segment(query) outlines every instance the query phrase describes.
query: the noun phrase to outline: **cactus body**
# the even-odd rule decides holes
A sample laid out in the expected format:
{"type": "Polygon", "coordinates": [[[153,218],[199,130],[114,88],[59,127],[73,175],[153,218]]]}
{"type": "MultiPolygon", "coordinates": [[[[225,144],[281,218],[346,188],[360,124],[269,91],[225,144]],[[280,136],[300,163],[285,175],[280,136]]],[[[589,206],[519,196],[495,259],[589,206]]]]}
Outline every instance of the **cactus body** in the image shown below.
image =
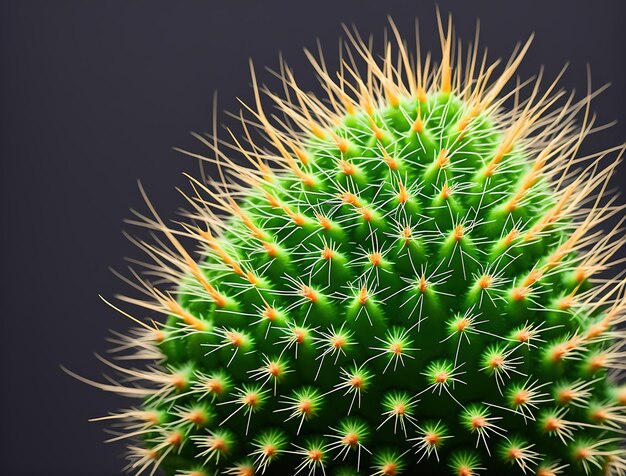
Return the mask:
{"type": "Polygon", "coordinates": [[[626,389],[613,383],[623,363],[622,336],[616,327],[624,318],[623,281],[594,281],[621,243],[616,230],[598,234],[598,225],[621,210],[600,199],[615,164],[600,154],[580,163],[576,151],[593,126],[586,113],[588,101],[562,100],[554,85],[531,87],[525,101],[516,96],[507,110],[504,88],[528,47],[528,42],[496,78],[471,48],[465,69],[453,65],[450,28],[443,32],[441,65],[413,64],[401,39],[379,59],[350,31],[354,56],[364,58],[368,73],[361,77],[350,60],[343,65],[338,81],[312,56],[313,65],[328,96],[326,103],[300,90],[287,68],[280,68],[288,97],[266,93],[286,118],[276,122],[263,108],[255,78],[256,104],[242,136],[230,145],[254,165],[247,169],[230,160],[227,149],[208,139],[212,161],[218,161],[228,174],[225,184],[194,181],[188,223],[172,230],[154,211],[140,222],[164,234],[158,243],[137,242],[153,262],[146,267],[165,287],[136,276],[147,299],[123,298],[167,318],[156,327],[144,324],[130,338],[120,338],[120,347],[152,361],[144,368],[114,368],[140,385],[106,385],[110,389],[142,398],[141,406],[114,415],[139,442],[131,445],[130,470],[139,472],[161,467],[169,474],[192,476],[274,474],[342,475],[483,474],[624,474],[621,427],[625,420],[626,389]],[[195,239],[199,260],[180,243],[195,239]]]}

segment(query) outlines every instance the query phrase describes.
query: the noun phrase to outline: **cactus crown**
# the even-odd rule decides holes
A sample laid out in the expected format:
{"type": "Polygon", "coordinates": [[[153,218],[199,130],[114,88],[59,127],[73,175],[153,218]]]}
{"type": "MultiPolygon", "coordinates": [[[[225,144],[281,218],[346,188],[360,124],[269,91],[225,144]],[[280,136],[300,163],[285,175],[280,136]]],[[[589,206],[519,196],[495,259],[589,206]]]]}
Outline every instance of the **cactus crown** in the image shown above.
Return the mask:
{"type": "Polygon", "coordinates": [[[327,97],[323,100],[299,89],[290,70],[281,62],[282,96],[260,87],[252,70],[255,103],[242,116],[243,135],[227,143],[199,136],[212,152],[209,157],[190,154],[220,166],[220,182],[193,180],[186,224],[167,226],[147,200],[150,216],[138,215],[139,223],[163,234],[156,242],[135,241],[148,257],[145,276],[135,272],[133,284],[145,297],[121,300],[167,318],[152,325],[128,314],[140,327],[129,335],[115,338],[123,355],[148,360],[147,366],[127,368],[107,362],[124,376],[123,383],[97,385],[143,400],[139,406],[108,416],[126,428],[116,439],[139,438],[130,445],[130,469],[141,474],[160,468],[179,476],[279,474],[376,475],[431,474],[475,475],[480,474],[625,474],[621,429],[626,417],[626,388],[614,384],[623,362],[624,281],[597,279],[623,241],[617,228],[601,234],[597,227],[622,210],[602,196],[618,160],[605,159],[610,151],[581,159],[578,147],[595,125],[589,110],[590,95],[578,102],[556,89],[556,81],[540,88],[540,79],[505,90],[531,42],[518,49],[496,77],[497,62],[490,66],[473,43],[464,57],[455,47],[451,24],[440,26],[442,55],[439,65],[410,52],[392,22],[391,39],[380,58],[350,29],[338,75],[329,73],[322,59],[307,53],[327,97]],[[252,165],[245,168],[230,158],[229,149],[243,155],[252,165]],[[282,117],[266,113],[262,93],[273,103],[282,117]],[[198,259],[182,245],[194,239],[198,259]]]}

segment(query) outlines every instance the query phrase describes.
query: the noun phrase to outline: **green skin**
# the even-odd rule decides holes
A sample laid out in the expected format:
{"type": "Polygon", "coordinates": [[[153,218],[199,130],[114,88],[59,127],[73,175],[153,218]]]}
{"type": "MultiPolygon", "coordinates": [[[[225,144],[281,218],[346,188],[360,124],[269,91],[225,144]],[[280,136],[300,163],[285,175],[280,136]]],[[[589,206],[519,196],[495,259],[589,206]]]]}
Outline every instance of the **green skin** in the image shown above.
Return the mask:
{"type": "MultiPolygon", "coordinates": [[[[256,289],[210,252],[200,264],[208,279],[229,301],[226,309],[217,307],[193,279],[179,288],[179,303],[208,326],[205,332],[181,333],[187,326],[173,315],[164,330],[163,363],[175,373],[183,368],[191,381],[170,400],[146,399],[144,407],[162,411],[163,419],[145,439],[147,447],[155,446],[159,429],[180,430],[187,435],[180,450],[171,452],[161,463],[169,475],[202,469],[206,474],[219,474],[239,462],[254,460],[254,440],[267,429],[277,429],[285,450],[293,450],[315,436],[330,444],[336,440],[329,436],[346,420],[357,419],[367,430],[361,441],[373,455],[361,450],[360,472],[356,472],[357,451],[352,449],[333,460],[340,450],[326,451],[326,475],[374,474],[390,448],[402,474],[453,474],[452,458],[465,450],[478,459],[481,474],[523,474],[517,465],[501,456],[506,439],[492,433],[488,439],[491,457],[464,420],[462,408],[483,402],[511,409],[506,391],[529,380],[543,383],[594,379],[591,401],[607,402],[614,398],[604,369],[593,373],[584,369],[590,354],[611,342],[590,345],[580,357],[555,364],[546,357],[548,347],[597,321],[601,316],[557,309],[555,303],[578,285],[572,274],[572,253],[533,286],[531,295],[519,302],[511,299],[514,279],[521,280],[571,234],[571,226],[561,219],[524,247],[518,237],[507,247],[501,239],[515,227],[526,231],[555,204],[550,185],[541,178],[529,191],[524,203],[509,214],[501,205],[514,194],[532,161],[518,148],[505,155],[496,173],[488,180],[481,174],[503,137],[488,117],[478,117],[461,138],[455,128],[464,104],[447,94],[437,93],[419,106],[425,129],[418,134],[410,130],[419,108],[416,100],[382,110],[374,115],[385,136],[379,141],[398,163],[395,171],[386,164],[367,115],[350,116],[335,132],[349,141],[348,151],[343,155],[332,140],[310,139],[307,150],[311,161],[302,169],[316,180],[310,187],[288,172],[281,172],[264,188],[307,220],[299,227],[281,208],[272,207],[259,189],[252,189],[239,206],[265,234],[265,240],[279,245],[277,256],[271,257],[243,223],[233,216],[218,241],[239,264],[263,278],[256,289]],[[246,437],[247,414],[242,410],[220,426],[232,432],[236,445],[231,452],[207,463],[194,437],[208,434],[235,410],[234,394],[242,385],[263,384],[249,373],[263,366],[263,358],[280,356],[289,370],[275,387],[268,381],[264,405],[252,414],[246,437]],[[438,449],[439,463],[433,454],[419,461],[400,428],[394,435],[393,418],[382,426],[385,398],[397,390],[417,399],[413,409],[417,425],[440,420],[449,437],[438,449]],[[307,386],[318,390],[319,411],[304,421],[298,435],[299,417],[286,421],[284,398],[307,386]],[[231,393],[216,399],[186,392],[199,378],[196,370],[207,375],[222,369],[232,380],[231,393]],[[503,376],[502,395],[492,372],[484,369],[492,344],[513,352],[510,357],[519,358],[515,370],[503,376]],[[345,355],[326,357],[317,376],[323,350],[319,340],[333,326],[352,333],[345,355]],[[364,369],[367,382],[359,402],[343,389],[330,393],[354,364],[364,369]],[[433,375],[428,375],[429,364],[444,360],[451,371],[456,356],[460,381],[446,388],[431,388],[433,375]],[[203,403],[214,415],[207,425],[172,424],[177,409],[203,403]],[[468,334],[469,342],[450,332],[449,321],[471,310],[481,333],[468,334]],[[511,335],[526,323],[546,329],[532,347],[498,337],[511,335]],[[251,339],[233,358],[233,345],[214,350],[225,338],[215,328],[244,331],[251,339]],[[404,338],[405,356],[396,364],[384,350],[388,330],[404,338]],[[287,324],[309,327],[309,335],[302,344],[286,347],[287,324]],[[368,222],[354,205],[342,202],[338,195],[348,189],[373,213],[368,222]],[[299,279],[317,292],[317,303],[305,300],[286,276],[299,279]],[[283,313],[269,328],[261,316],[265,301],[283,313]],[[486,271],[501,276],[487,292],[478,286],[478,278],[486,271]],[[321,255],[325,241],[336,249],[330,270],[321,255]],[[441,170],[434,164],[443,145],[449,150],[450,162],[441,170]],[[404,204],[397,202],[398,179],[408,188],[411,197],[404,204]],[[357,166],[354,174],[347,177],[337,163],[342,158],[357,166]],[[445,182],[460,188],[445,200],[439,193],[445,182]],[[367,259],[376,244],[383,257],[377,267],[367,259]],[[315,213],[328,216],[334,225],[328,230],[319,225],[315,213]],[[410,243],[402,239],[400,232],[408,222],[413,226],[410,243]],[[463,236],[457,241],[452,232],[457,224],[465,225],[463,236]],[[364,284],[369,298],[363,306],[358,296],[364,284]],[[428,283],[422,294],[418,282],[424,270],[428,283]]],[[[519,437],[547,459],[570,464],[567,475],[586,474],[572,455],[577,441],[606,439],[612,433],[595,428],[575,429],[573,443],[541,430],[541,414],[563,407],[552,398],[554,384],[542,388],[550,396],[534,412],[536,422],[494,406],[489,411],[509,439],[519,437]]],[[[293,474],[303,456],[283,452],[271,461],[265,474],[293,474]]],[[[590,422],[588,408],[570,405],[567,421],[590,422]]],[[[416,426],[407,423],[408,439],[420,436],[416,426]]],[[[592,465],[589,474],[604,474],[592,465]]]]}

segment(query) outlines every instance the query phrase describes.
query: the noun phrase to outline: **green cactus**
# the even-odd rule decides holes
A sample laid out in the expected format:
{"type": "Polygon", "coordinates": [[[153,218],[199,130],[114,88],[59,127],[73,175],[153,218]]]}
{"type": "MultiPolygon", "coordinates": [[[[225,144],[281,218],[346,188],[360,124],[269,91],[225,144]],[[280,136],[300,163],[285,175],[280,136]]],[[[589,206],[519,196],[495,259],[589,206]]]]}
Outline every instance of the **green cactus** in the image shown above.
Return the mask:
{"type": "Polygon", "coordinates": [[[210,157],[195,156],[219,165],[221,181],[192,180],[186,224],[168,227],[149,204],[150,216],[139,215],[139,223],[163,234],[155,243],[135,241],[150,259],[144,275],[134,273],[134,286],[148,297],[120,299],[167,318],[149,323],[125,313],[140,325],[136,332],[115,338],[123,355],[148,360],[147,366],[128,369],[107,361],[124,379],[98,386],[142,399],[139,406],[106,417],[125,428],[113,439],[131,440],[129,470],[142,475],[163,467],[166,474],[185,476],[276,474],[377,475],[449,474],[622,475],[626,470],[621,429],[626,421],[626,388],[615,383],[624,364],[623,331],[618,330],[626,307],[623,279],[600,279],[623,240],[617,227],[601,233],[599,226],[623,210],[603,193],[620,157],[623,147],[580,158],[579,143],[595,128],[588,97],[578,102],[556,90],[556,80],[546,86],[517,84],[509,93],[504,91],[531,42],[518,49],[497,78],[474,44],[455,66],[451,25],[441,29],[442,57],[439,65],[413,58],[392,22],[393,43],[386,44],[381,59],[351,30],[346,30],[352,53],[345,55],[338,75],[329,73],[322,59],[308,54],[327,96],[324,101],[298,88],[290,71],[282,62],[279,74],[286,93],[281,97],[258,85],[252,69],[255,103],[242,118],[243,134],[228,143],[200,136],[212,151],[210,157]],[[267,96],[283,117],[266,114],[260,95],[267,96]],[[232,152],[253,164],[247,168],[233,161],[232,152]],[[195,255],[182,245],[194,241],[195,255]]]}

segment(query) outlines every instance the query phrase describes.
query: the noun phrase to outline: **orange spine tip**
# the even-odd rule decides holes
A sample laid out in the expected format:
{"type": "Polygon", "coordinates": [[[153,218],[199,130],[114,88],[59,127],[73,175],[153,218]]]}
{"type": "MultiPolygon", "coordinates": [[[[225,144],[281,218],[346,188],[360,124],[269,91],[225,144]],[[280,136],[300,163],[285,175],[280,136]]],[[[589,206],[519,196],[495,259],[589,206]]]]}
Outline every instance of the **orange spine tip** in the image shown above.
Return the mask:
{"type": "Polygon", "coordinates": [[[464,132],[474,118],[478,116],[481,112],[482,108],[480,104],[476,104],[469,112],[460,119],[457,125],[457,132],[464,132]]]}
{"type": "Polygon", "coordinates": [[[449,164],[449,160],[448,153],[447,149],[443,148],[442,148],[436,160],[436,164],[437,168],[443,168],[447,165],[449,164]]]}
{"type": "Polygon", "coordinates": [[[589,360],[588,365],[589,372],[590,371],[594,373],[606,367],[606,356],[602,354],[594,356],[589,360]]]}
{"type": "Polygon", "coordinates": [[[369,118],[370,126],[373,132],[375,137],[378,141],[382,141],[385,137],[384,133],[380,127],[376,124],[372,116],[369,116],[369,118]]]}
{"type": "Polygon", "coordinates": [[[419,133],[423,132],[424,128],[424,124],[419,115],[418,115],[416,119],[413,123],[411,129],[414,133],[419,133]]]}
{"type": "Polygon", "coordinates": [[[518,237],[519,233],[519,231],[514,229],[515,230],[513,230],[507,234],[503,241],[505,245],[506,246],[510,246],[514,240],[518,237]]]}
{"type": "Polygon", "coordinates": [[[385,94],[388,102],[392,107],[396,108],[400,105],[400,101],[397,95],[389,87],[385,87],[385,94]]]}
{"type": "Polygon", "coordinates": [[[200,320],[193,316],[179,305],[178,302],[171,298],[169,298],[165,303],[166,307],[174,314],[183,319],[184,322],[191,327],[199,331],[204,331],[206,327],[204,323],[200,320]]]}
{"type": "Polygon", "coordinates": [[[325,246],[321,253],[321,255],[322,259],[327,260],[329,260],[333,258],[334,253],[332,249],[330,247],[326,246],[325,246]]]}
{"type": "Polygon", "coordinates": [[[326,230],[330,230],[332,227],[332,223],[328,217],[322,215],[316,214],[316,217],[320,226],[326,230]]]}
{"type": "Polygon", "coordinates": [[[383,159],[387,165],[391,170],[397,170],[398,168],[398,164],[396,160],[389,155],[385,149],[381,147],[382,155],[383,155],[383,159]]]}
{"type": "Polygon", "coordinates": [[[278,314],[275,308],[272,307],[268,305],[266,305],[266,307],[263,312],[263,316],[269,321],[273,321],[277,318],[278,314]]]}
{"type": "Polygon", "coordinates": [[[486,168],[484,170],[484,175],[485,177],[489,177],[493,176],[495,172],[497,167],[497,163],[493,163],[488,164],[486,168]]]}
{"type": "Polygon", "coordinates": [[[316,292],[311,287],[304,285],[303,284],[300,291],[302,296],[313,303],[316,303],[318,299],[318,296],[316,292]]]}
{"type": "Polygon", "coordinates": [[[583,267],[579,267],[575,270],[574,275],[574,279],[577,283],[581,283],[585,281],[587,279],[588,275],[588,270],[583,267]]]}
{"type": "Polygon", "coordinates": [[[262,238],[265,235],[263,231],[255,225],[252,221],[247,215],[243,214],[242,213],[241,217],[244,224],[251,232],[254,237],[258,239],[262,238]]]}
{"type": "Polygon", "coordinates": [[[349,149],[349,145],[348,140],[339,136],[335,133],[331,131],[331,134],[336,145],[340,152],[343,154],[347,153],[349,149]]]}
{"type": "Polygon", "coordinates": [[[515,301],[520,301],[524,299],[529,294],[530,290],[530,288],[526,287],[518,287],[512,290],[511,298],[515,301]]]}
{"type": "Polygon", "coordinates": [[[571,308],[574,302],[573,296],[567,296],[559,300],[558,307],[561,310],[567,310],[571,308]]]}
{"type": "Polygon", "coordinates": [[[294,147],[294,152],[297,157],[303,165],[308,165],[309,161],[309,158],[306,152],[296,147],[294,147]]]}
{"type": "Polygon", "coordinates": [[[441,190],[440,195],[442,199],[447,200],[452,194],[452,188],[448,186],[448,185],[447,181],[443,186],[441,190]]]}
{"type": "Polygon", "coordinates": [[[451,79],[452,73],[450,68],[446,67],[442,72],[441,92],[445,93],[449,93],[451,90],[451,79]]]}
{"type": "Polygon", "coordinates": [[[350,99],[347,95],[343,94],[342,97],[343,102],[345,110],[348,115],[354,115],[356,112],[354,105],[350,99]]]}
{"type": "Polygon", "coordinates": [[[267,254],[273,258],[277,257],[277,247],[273,243],[267,242],[262,242],[262,247],[266,250],[267,254]]]}
{"type": "Polygon", "coordinates": [[[593,339],[598,337],[608,330],[610,325],[606,322],[600,322],[591,326],[588,330],[586,335],[587,339],[593,339]]]}
{"type": "Polygon", "coordinates": [[[428,285],[426,278],[424,274],[421,275],[418,286],[420,292],[422,293],[426,292],[428,285]]]}
{"type": "Polygon", "coordinates": [[[372,103],[368,96],[367,92],[365,91],[364,90],[362,97],[361,105],[366,114],[371,117],[374,113],[375,111],[372,103]]]}
{"type": "Polygon", "coordinates": [[[403,184],[399,184],[399,190],[397,194],[397,199],[399,203],[405,203],[409,200],[410,196],[410,195],[406,188],[403,184]]]}
{"type": "Polygon", "coordinates": [[[371,210],[365,207],[361,207],[358,211],[362,216],[363,219],[368,222],[372,220],[373,216],[373,214],[371,210]]]}
{"type": "Polygon", "coordinates": [[[427,102],[428,98],[425,90],[423,87],[419,87],[417,90],[417,96],[418,102],[423,104],[427,102]]]}
{"type": "Polygon", "coordinates": [[[410,227],[406,225],[402,231],[402,236],[401,236],[404,240],[404,245],[405,247],[409,245],[411,241],[412,237],[412,232],[410,227]]]}
{"type": "Polygon", "coordinates": [[[322,128],[318,125],[314,123],[311,123],[310,128],[313,135],[319,139],[323,140],[326,139],[326,134],[323,128],[322,128]]]}
{"type": "Polygon", "coordinates": [[[539,269],[534,269],[529,273],[525,279],[524,278],[523,285],[524,287],[528,287],[532,285],[538,281],[543,275],[543,270],[539,269]]]}
{"type": "Polygon", "coordinates": [[[380,266],[380,265],[382,261],[382,256],[380,253],[376,252],[375,253],[371,253],[368,257],[370,262],[373,266],[380,266]]]}
{"type": "Polygon", "coordinates": [[[280,208],[281,205],[277,198],[269,192],[265,191],[264,194],[266,199],[272,208],[280,208]]]}
{"type": "Polygon", "coordinates": [[[304,174],[301,178],[303,183],[308,187],[314,187],[316,183],[315,179],[311,176],[307,174],[304,174]]]}
{"type": "Polygon", "coordinates": [[[338,165],[344,175],[349,176],[355,175],[356,173],[356,167],[350,162],[343,159],[339,160],[338,165]]]}
{"type": "Polygon", "coordinates": [[[304,226],[306,222],[306,220],[305,216],[299,213],[297,213],[292,216],[291,215],[292,220],[296,225],[300,226],[304,226]]]}
{"type": "Polygon", "coordinates": [[[349,192],[345,192],[339,195],[339,196],[344,203],[352,205],[356,207],[360,207],[361,203],[359,199],[353,194],[349,192]]]}
{"type": "Polygon", "coordinates": [[[285,214],[298,226],[303,226],[306,222],[306,217],[300,213],[294,212],[287,204],[280,202],[277,198],[267,192],[266,194],[268,201],[273,208],[278,208],[282,209],[285,214]]]}
{"type": "Polygon", "coordinates": [[[462,132],[465,131],[465,130],[469,124],[470,120],[467,116],[464,117],[460,119],[457,125],[457,130],[458,132],[462,132]]]}
{"type": "Polygon", "coordinates": [[[221,261],[225,263],[227,266],[231,267],[234,273],[240,276],[245,276],[245,274],[241,268],[232,257],[230,257],[226,251],[220,246],[210,232],[204,232],[204,231],[200,234],[209,245],[212,250],[215,251],[221,261]]]}
{"type": "Polygon", "coordinates": [[[453,237],[455,241],[460,241],[464,236],[465,235],[463,226],[462,225],[458,225],[454,228],[453,233],[453,237]]]}
{"type": "Polygon", "coordinates": [[[251,271],[247,271],[245,274],[246,279],[253,285],[256,286],[258,283],[259,285],[259,278],[251,271]]]}
{"type": "Polygon", "coordinates": [[[230,331],[225,333],[225,339],[230,342],[230,344],[236,347],[241,347],[244,343],[244,338],[242,334],[238,332],[232,331],[230,331]]]}
{"type": "Polygon", "coordinates": [[[215,303],[219,307],[224,307],[227,303],[227,299],[222,295],[207,281],[202,272],[195,263],[191,268],[192,275],[198,280],[209,294],[215,303]]]}
{"type": "Polygon", "coordinates": [[[364,306],[367,302],[369,298],[369,295],[367,290],[365,286],[361,288],[358,298],[361,305],[364,306]]]}
{"type": "Polygon", "coordinates": [[[479,279],[478,284],[481,289],[487,289],[492,285],[493,279],[490,275],[484,275],[479,279]]]}

